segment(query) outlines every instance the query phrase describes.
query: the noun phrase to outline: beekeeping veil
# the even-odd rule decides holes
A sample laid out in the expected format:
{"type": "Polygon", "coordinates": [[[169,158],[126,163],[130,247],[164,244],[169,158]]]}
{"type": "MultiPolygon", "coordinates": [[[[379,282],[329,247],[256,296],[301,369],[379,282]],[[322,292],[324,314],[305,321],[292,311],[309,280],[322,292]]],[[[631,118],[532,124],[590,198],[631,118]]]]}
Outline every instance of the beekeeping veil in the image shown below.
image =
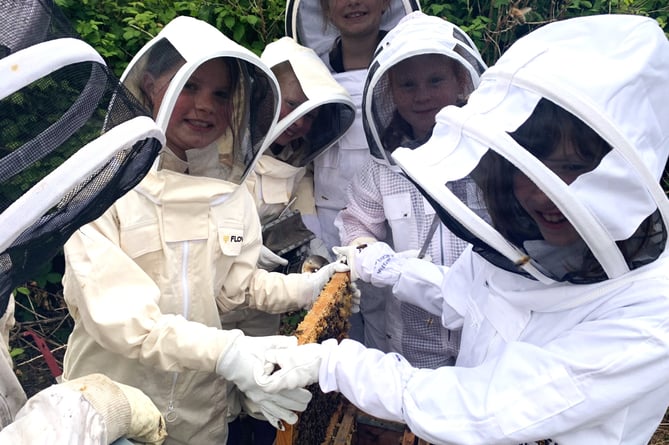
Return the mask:
{"type": "Polygon", "coordinates": [[[659,181],[666,163],[669,146],[669,42],[655,20],[637,16],[607,15],[571,19],[547,25],[518,40],[482,77],[480,85],[463,108],[447,107],[437,115],[437,123],[430,141],[415,150],[400,148],[393,153],[393,158],[431,201],[445,223],[460,236],[474,244],[474,249],[490,262],[504,269],[547,282],[591,283],[618,277],[653,261],[665,252],[669,205],[659,181]],[[513,190],[518,178],[529,181],[548,197],[575,229],[578,241],[557,248],[545,240],[536,220],[520,206],[513,190]],[[477,180],[493,220],[492,227],[477,217],[444,186],[469,174],[477,180]],[[582,156],[562,164],[546,159],[555,144],[574,141],[573,134],[582,139],[575,150],[587,154],[597,143],[597,134],[607,148],[592,159],[582,156]],[[579,119],[556,129],[554,124],[528,119],[536,109],[556,109],[555,105],[579,119]],[[579,174],[564,182],[553,170],[569,175],[573,167],[579,174]]]}
{"type": "MultiPolygon", "coordinates": [[[[216,58],[225,58],[231,68],[231,77],[236,79],[236,87],[233,92],[232,103],[232,116],[228,132],[207,147],[187,150],[189,175],[206,176],[225,180],[236,185],[241,184],[266,146],[265,137],[275,124],[278,116],[278,84],[275,77],[256,55],[228,38],[208,23],[191,17],[177,17],[165,26],[158,35],[147,43],[131,61],[121,78],[127,88],[145,101],[146,106],[152,106],[142,87],[144,76],[148,71],[156,77],[171,72],[171,79],[165,91],[159,110],[154,110],[157,125],[165,131],[180,93],[193,73],[204,63],[216,58]]],[[[157,163],[156,168],[160,169],[163,164],[157,163]]],[[[161,160],[167,155],[162,152],[161,160]]]]}
{"type": "Polygon", "coordinates": [[[384,147],[381,139],[388,128],[397,109],[390,88],[389,73],[392,67],[403,61],[415,56],[433,54],[445,56],[457,62],[460,87],[459,98],[463,103],[479,82],[479,78],[486,67],[474,43],[460,28],[445,20],[416,11],[403,18],[398,25],[389,32],[380,43],[370,66],[363,94],[363,124],[370,151],[375,160],[389,166],[394,170],[400,171],[389,154],[397,147],[384,147]]]}
{"type": "Polygon", "coordinates": [[[295,167],[304,167],[341,137],[352,124],[355,116],[355,106],[348,92],[336,82],[325,65],[312,49],[299,45],[293,38],[285,37],[267,45],[261,56],[261,60],[272,69],[279,67],[294,75],[307,99],[279,121],[268,139],[273,142],[296,121],[311,112],[317,113],[310,130],[304,137],[304,143],[299,147],[294,147],[300,151],[284,161],[295,167]]]}
{"type": "MultiPolygon", "coordinates": [[[[321,0],[288,0],[286,5],[285,22],[285,34],[293,38],[302,45],[313,49],[328,64],[328,55],[339,32],[324,15],[321,5],[321,0]]],[[[390,8],[383,14],[380,29],[387,31],[394,27],[403,17],[411,12],[420,10],[419,0],[390,0],[390,8]]]]}
{"type": "Polygon", "coordinates": [[[0,142],[0,312],[4,314],[10,293],[56,255],[64,243],[77,228],[101,215],[111,204],[141,180],[150,167],[164,141],[164,136],[136,99],[123,89],[95,50],[78,38],[61,12],[48,0],[0,0],[0,142]]]}

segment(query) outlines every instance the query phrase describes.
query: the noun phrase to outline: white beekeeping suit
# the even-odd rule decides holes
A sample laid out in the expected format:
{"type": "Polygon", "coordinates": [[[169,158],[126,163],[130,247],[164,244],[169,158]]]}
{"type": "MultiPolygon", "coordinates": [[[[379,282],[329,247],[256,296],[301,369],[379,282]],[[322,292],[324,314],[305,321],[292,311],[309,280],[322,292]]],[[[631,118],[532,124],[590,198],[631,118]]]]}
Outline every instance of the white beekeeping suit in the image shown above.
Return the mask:
{"type": "Polygon", "coordinates": [[[648,443],[669,406],[666,370],[669,366],[669,293],[667,239],[669,203],[660,183],[669,152],[669,41],[654,19],[629,15],[602,15],[564,20],[546,25],[515,42],[485,74],[465,107],[447,107],[439,114],[431,140],[415,150],[399,148],[392,157],[426,194],[446,225],[473,243],[446,273],[396,256],[379,242],[359,254],[361,279],[392,284],[397,295],[440,316],[446,327],[462,327],[462,343],[456,366],[430,370],[414,369],[398,354],[381,354],[351,341],[303,346],[265,356],[282,367],[280,373],[267,377],[281,388],[289,380],[298,385],[317,380],[324,391],[338,390],[358,407],[376,416],[404,422],[420,437],[434,444],[616,443],[629,445],[648,443]],[[492,224],[477,216],[446,185],[470,174],[480,186],[492,224]]]}
{"type": "MultiPolygon", "coordinates": [[[[419,250],[428,242],[426,252],[434,263],[450,266],[467,246],[466,242],[457,237],[441,223],[434,233],[430,231],[435,215],[434,209],[389,156],[396,147],[385,147],[382,138],[398,113],[391,90],[389,77],[391,68],[412,57],[429,54],[446,56],[458,63],[458,100],[462,104],[477,85],[485,64],[471,39],[459,28],[440,18],[426,15],[421,12],[413,12],[407,16],[383,38],[368,74],[363,96],[363,120],[372,158],[354,177],[347,190],[348,206],[338,214],[335,224],[339,229],[342,245],[352,245],[389,238],[395,251],[419,250]]],[[[389,350],[403,354],[414,366],[428,368],[454,364],[459,344],[459,332],[445,329],[432,314],[414,305],[390,297],[386,300],[385,321],[389,350]]],[[[454,183],[450,188],[470,206],[478,205],[472,180],[466,179],[454,183]]],[[[405,134],[403,144],[419,145],[422,141],[413,141],[405,134]]]]}
{"type": "Polygon", "coordinates": [[[150,400],[138,390],[118,383],[100,374],[84,376],[68,383],[52,385],[27,399],[13,370],[8,347],[9,331],[14,325],[14,302],[12,290],[31,278],[34,273],[57,254],[68,237],[81,225],[97,217],[145,175],[165,140],[164,135],[147,113],[110,72],[99,54],[78,37],[59,9],[47,0],[0,0],[0,189],[0,362],[0,443],[32,445],[50,443],[105,445],[123,436],[146,443],[161,444],[165,437],[164,419],[150,400]]]}
{"type": "MultiPolygon", "coordinates": [[[[369,152],[362,124],[361,108],[363,88],[367,73],[366,68],[335,73],[330,63],[329,54],[337,40],[338,32],[334,26],[324,19],[319,1],[292,0],[287,2],[286,11],[286,34],[294,38],[300,44],[313,49],[324,61],[333,73],[334,77],[350,94],[356,107],[355,122],[342,138],[328,150],[314,160],[314,179],[315,201],[321,232],[316,234],[329,248],[340,244],[338,232],[334,225],[334,220],[338,212],[347,205],[345,188],[355,173],[369,160],[369,152]]],[[[402,17],[411,12],[421,8],[416,0],[392,0],[388,9],[382,18],[381,31],[386,32],[396,25],[402,17]]]]}
{"type": "MultiPolygon", "coordinates": [[[[312,112],[317,113],[309,131],[305,137],[295,141],[276,154],[269,150],[265,152],[254,169],[256,178],[253,189],[258,202],[259,214],[262,220],[278,216],[285,208],[296,194],[298,184],[306,172],[306,167],[316,158],[336,143],[349,128],[353,122],[355,114],[355,107],[350,96],[343,87],[337,83],[323,62],[312,49],[298,44],[293,38],[284,37],[276,41],[268,44],[261,55],[261,60],[272,70],[285,64],[294,74],[307,99],[279,121],[268,138],[270,149],[275,140],[299,119],[312,112]]],[[[309,208],[304,209],[297,207],[304,213],[313,214],[313,210],[309,208]]],[[[304,197],[304,201],[313,202],[313,190],[310,196],[304,197]]]]}
{"type": "Polygon", "coordinates": [[[137,53],[122,76],[123,84],[145,101],[166,135],[166,145],[154,167],[138,185],[119,200],[102,216],[75,233],[65,245],[64,297],[75,322],[64,361],[64,379],[101,371],[118,381],[141,388],[165,415],[169,444],[224,443],[227,437],[227,389],[234,384],[254,403],[259,412],[279,428],[280,420],[292,422],[311,396],[305,391],[267,395],[253,381],[253,370],[267,345],[293,341],[287,337],[248,337],[238,330],[221,330],[221,314],[247,307],[277,313],[309,307],[335,269],[334,264],[310,275],[272,273],[256,268],[262,241],[260,222],[253,198],[244,182],[260,155],[278,116],[278,85],[275,76],[257,56],[205,22],[189,17],[176,17],[137,53]],[[198,136],[187,140],[182,134],[198,136]]]}

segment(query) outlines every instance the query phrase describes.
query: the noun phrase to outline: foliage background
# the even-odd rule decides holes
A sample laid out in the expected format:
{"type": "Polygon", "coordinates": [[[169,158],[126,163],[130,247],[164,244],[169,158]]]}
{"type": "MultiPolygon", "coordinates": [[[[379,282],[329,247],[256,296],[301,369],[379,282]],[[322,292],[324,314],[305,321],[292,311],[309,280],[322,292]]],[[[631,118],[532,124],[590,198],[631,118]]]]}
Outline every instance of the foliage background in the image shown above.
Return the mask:
{"type": "MultiPolygon", "coordinates": [[[[55,0],[72,20],[81,36],[105,57],[109,64],[119,76],[134,54],[169,21],[179,15],[189,15],[209,22],[237,42],[259,54],[266,45],[284,35],[284,22],[285,0],[227,0],[223,2],[150,0],[138,1],[92,0],[55,0]]],[[[649,16],[657,19],[665,32],[669,32],[669,2],[665,0],[421,0],[423,12],[445,18],[464,29],[477,44],[486,62],[491,65],[507,47],[520,37],[549,22],[577,16],[600,14],[622,13],[649,16]]]]}

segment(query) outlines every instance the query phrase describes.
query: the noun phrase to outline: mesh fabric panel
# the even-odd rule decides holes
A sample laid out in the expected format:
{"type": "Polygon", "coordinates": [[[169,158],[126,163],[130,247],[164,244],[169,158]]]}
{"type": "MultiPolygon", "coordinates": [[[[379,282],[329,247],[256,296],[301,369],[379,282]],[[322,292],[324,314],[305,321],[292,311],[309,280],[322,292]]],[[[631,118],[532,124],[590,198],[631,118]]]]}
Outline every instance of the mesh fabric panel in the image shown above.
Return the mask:
{"type": "MultiPolygon", "coordinates": [[[[4,212],[13,203],[80,149],[114,126],[146,113],[133,96],[121,88],[119,82],[105,66],[95,62],[81,62],[58,69],[0,100],[0,211],[4,212]]],[[[42,215],[30,224],[0,255],[0,314],[5,310],[9,291],[31,277],[32,273],[59,252],[63,244],[78,227],[98,217],[115,201],[141,180],[150,167],[161,146],[159,140],[148,139],[126,146],[96,171],[75,173],[85,178],[50,208],[40,209],[42,215]]],[[[17,51],[39,42],[36,33],[43,41],[76,35],[61,14],[48,2],[3,2],[0,11],[0,39],[8,50],[5,55],[9,57],[17,51]]],[[[44,204],[35,202],[36,207],[44,204]]]]}

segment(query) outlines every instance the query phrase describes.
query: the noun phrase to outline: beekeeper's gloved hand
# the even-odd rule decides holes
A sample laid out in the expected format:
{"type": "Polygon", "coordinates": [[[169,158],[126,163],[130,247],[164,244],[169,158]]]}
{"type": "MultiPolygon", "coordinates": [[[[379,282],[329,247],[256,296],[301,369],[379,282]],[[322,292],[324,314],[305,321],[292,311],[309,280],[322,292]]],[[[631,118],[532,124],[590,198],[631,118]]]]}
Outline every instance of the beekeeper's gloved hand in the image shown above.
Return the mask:
{"type": "Polygon", "coordinates": [[[216,367],[216,372],[227,380],[235,384],[249,400],[258,406],[258,410],[278,429],[283,429],[280,420],[294,425],[298,418],[294,411],[304,411],[312,396],[310,392],[303,388],[299,388],[271,393],[266,392],[258,383],[257,378],[266,373],[264,355],[266,350],[271,348],[282,349],[297,345],[296,337],[284,336],[247,337],[239,330],[230,330],[230,335],[234,337],[231,344],[219,357],[216,367]]]}
{"type": "Polygon", "coordinates": [[[336,272],[347,272],[350,270],[349,266],[339,261],[335,261],[322,267],[315,272],[307,273],[303,273],[303,275],[307,276],[307,280],[311,286],[308,287],[302,305],[303,308],[310,308],[318,297],[325,286],[336,272]]]}
{"type": "Polygon", "coordinates": [[[332,248],[332,250],[337,260],[345,262],[351,268],[350,275],[351,282],[357,281],[360,277],[356,271],[356,257],[361,251],[370,245],[378,241],[372,237],[360,237],[355,239],[347,246],[336,246],[332,248]]]}
{"type": "Polygon", "coordinates": [[[286,266],[289,261],[277,255],[268,248],[266,246],[262,245],[259,258],[257,263],[258,267],[268,271],[272,271],[276,269],[281,266],[286,266]]]}
{"type": "Polygon", "coordinates": [[[103,418],[107,429],[109,443],[123,437],[144,443],[159,445],[163,443],[167,436],[165,421],[160,412],[149,398],[139,389],[116,382],[101,374],[92,374],[67,381],[57,385],[80,392],[103,418]]]}
{"type": "MultiPolygon", "coordinates": [[[[388,244],[381,242],[376,242],[363,248],[352,246],[333,247],[333,252],[341,257],[345,257],[347,262],[351,267],[351,280],[358,279],[368,282],[377,287],[393,286],[397,281],[402,270],[409,258],[417,258],[419,250],[408,250],[400,252],[395,252],[388,244]]],[[[424,260],[430,261],[430,257],[425,257],[424,260]]]]}
{"type": "Polygon", "coordinates": [[[270,349],[265,354],[265,359],[269,362],[276,365],[277,371],[263,374],[258,379],[264,389],[270,392],[283,391],[295,388],[305,387],[318,381],[320,367],[323,359],[332,349],[337,347],[337,339],[329,339],[320,344],[316,343],[306,344],[286,349],[270,349]]]}

